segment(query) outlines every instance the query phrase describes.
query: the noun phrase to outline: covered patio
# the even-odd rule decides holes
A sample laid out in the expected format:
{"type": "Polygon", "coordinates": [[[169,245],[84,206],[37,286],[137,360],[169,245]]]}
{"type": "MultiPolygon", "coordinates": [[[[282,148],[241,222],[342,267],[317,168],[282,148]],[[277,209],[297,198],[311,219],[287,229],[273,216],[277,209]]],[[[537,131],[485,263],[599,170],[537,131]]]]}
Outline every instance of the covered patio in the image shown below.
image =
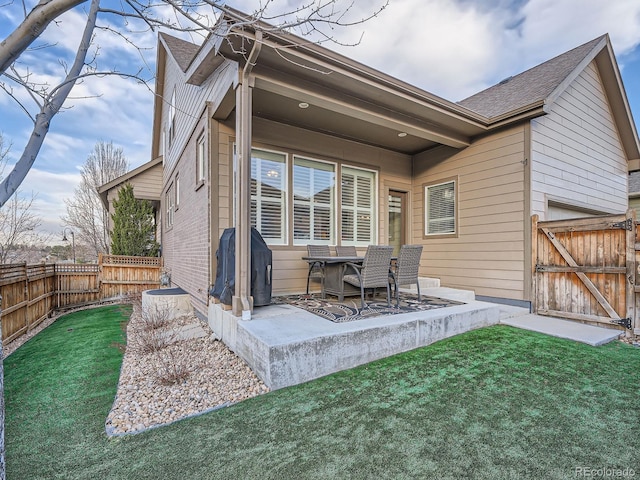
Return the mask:
{"type": "MultiPolygon", "coordinates": [[[[252,318],[249,254],[251,226],[255,226],[274,250],[274,289],[279,293],[296,293],[303,289],[305,264],[301,259],[307,244],[357,246],[361,255],[368,244],[398,246],[422,241],[422,184],[416,185],[413,155],[440,148],[447,152],[468,147],[472,138],[489,131],[484,118],[471,111],[424,91],[315,45],[301,44],[296,37],[271,31],[267,36],[249,26],[241,30],[234,30],[219,41],[206,41],[185,73],[191,85],[200,85],[228,60],[238,61],[239,74],[229,86],[211,116],[220,123],[220,132],[233,132],[233,201],[230,205],[236,234],[236,289],[232,305],[232,313],[247,320],[252,318]]],[[[453,203],[455,183],[447,180],[442,190],[453,203]]],[[[447,234],[453,230],[447,228],[434,233],[447,234]]]]}

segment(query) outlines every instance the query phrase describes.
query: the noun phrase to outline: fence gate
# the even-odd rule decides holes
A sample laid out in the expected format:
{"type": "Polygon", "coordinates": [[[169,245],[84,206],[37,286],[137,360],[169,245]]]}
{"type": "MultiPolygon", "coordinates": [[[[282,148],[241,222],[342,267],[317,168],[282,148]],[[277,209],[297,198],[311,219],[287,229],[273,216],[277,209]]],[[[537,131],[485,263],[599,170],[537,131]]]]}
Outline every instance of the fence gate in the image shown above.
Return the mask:
{"type": "Polygon", "coordinates": [[[625,215],[603,216],[588,218],[539,222],[537,215],[533,215],[532,226],[533,305],[535,313],[620,327],[628,329],[638,328],[635,312],[636,256],[635,248],[636,230],[634,214],[631,210],[625,215]]]}

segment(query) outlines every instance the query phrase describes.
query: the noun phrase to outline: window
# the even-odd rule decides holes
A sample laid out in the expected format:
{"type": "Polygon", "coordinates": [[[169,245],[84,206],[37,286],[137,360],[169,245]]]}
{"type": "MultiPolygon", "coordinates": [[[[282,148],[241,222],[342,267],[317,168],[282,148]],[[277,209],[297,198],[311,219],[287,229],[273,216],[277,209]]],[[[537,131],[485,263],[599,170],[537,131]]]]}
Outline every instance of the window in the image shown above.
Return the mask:
{"type": "Polygon", "coordinates": [[[286,223],[287,182],[286,175],[286,158],[284,154],[260,150],[252,149],[251,168],[251,225],[257,228],[267,243],[274,244],[287,244],[286,223]]]}
{"type": "Polygon", "coordinates": [[[169,124],[168,129],[168,144],[171,145],[175,135],[175,114],[176,110],[175,106],[176,102],[176,92],[174,87],[172,94],[170,103],[168,107],[168,120],[169,124]]]}
{"type": "Polygon", "coordinates": [[[376,242],[376,228],[377,224],[376,213],[376,172],[344,166],[341,170],[342,206],[342,243],[346,245],[358,245],[365,246],[376,242]]]}
{"type": "Polygon", "coordinates": [[[294,244],[335,244],[335,192],[336,180],[335,165],[303,158],[295,157],[293,169],[293,222],[294,244]]]}
{"type": "Polygon", "coordinates": [[[443,183],[425,186],[425,235],[456,234],[456,180],[443,183]]]}
{"type": "Polygon", "coordinates": [[[165,195],[166,219],[166,223],[167,227],[171,227],[173,225],[175,205],[174,185],[172,183],[168,188],[165,195]]]}
{"type": "Polygon", "coordinates": [[[206,171],[205,141],[204,135],[199,138],[197,142],[196,157],[196,184],[199,185],[203,183],[205,179],[206,171]]]}
{"type": "Polygon", "coordinates": [[[178,210],[179,206],[180,198],[180,180],[179,175],[180,174],[176,173],[175,182],[175,210],[178,210]]]}

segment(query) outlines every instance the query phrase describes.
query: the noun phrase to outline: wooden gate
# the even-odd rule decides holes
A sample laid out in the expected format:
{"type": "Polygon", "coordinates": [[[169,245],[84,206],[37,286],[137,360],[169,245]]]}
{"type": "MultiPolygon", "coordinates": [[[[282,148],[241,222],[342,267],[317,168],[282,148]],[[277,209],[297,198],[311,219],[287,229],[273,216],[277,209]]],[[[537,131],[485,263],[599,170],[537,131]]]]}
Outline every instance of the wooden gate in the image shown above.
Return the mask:
{"type": "Polygon", "coordinates": [[[636,229],[633,210],[624,215],[617,215],[565,220],[538,222],[537,214],[533,216],[532,223],[533,308],[535,313],[602,324],[629,329],[639,327],[635,313],[636,255],[635,247],[636,229]]]}

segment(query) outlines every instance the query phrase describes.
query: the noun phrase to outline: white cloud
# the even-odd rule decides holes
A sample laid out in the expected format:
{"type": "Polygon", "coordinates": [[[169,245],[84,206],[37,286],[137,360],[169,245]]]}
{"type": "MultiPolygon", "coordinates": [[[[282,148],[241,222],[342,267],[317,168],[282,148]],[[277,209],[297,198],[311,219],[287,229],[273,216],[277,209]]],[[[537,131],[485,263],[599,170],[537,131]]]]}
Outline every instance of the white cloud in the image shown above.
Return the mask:
{"type": "Polygon", "coordinates": [[[600,0],[531,0],[509,6],[508,2],[453,1],[445,0],[394,0],[379,16],[362,26],[366,31],[361,44],[350,48],[339,48],[342,53],[431,92],[452,100],[459,100],[499,81],[506,76],[513,75],[608,32],[617,55],[624,55],[640,43],[640,3],[635,0],[619,0],[604,2],[600,0]]]}
{"type": "Polygon", "coordinates": [[[60,217],[66,213],[64,198],[72,198],[74,190],[80,181],[80,174],[64,174],[48,172],[33,167],[28,174],[20,189],[24,195],[29,196],[33,193],[37,195],[31,210],[42,219],[41,231],[54,235],[59,235],[64,226],[60,217]]]}
{"type": "MultiPolygon", "coordinates": [[[[336,40],[346,43],[356,41],[364,30],[362,43],[355,47],[340,47],[327,42],[325,46],[449,100],[457,101],[499,81],[608,32],[621,65],[640,50],[640,2],[636,0],[500,0],[489,2],[478,0],[391,0],[389,5],[377,18],[344,30],[334,29],[336,40]]],[[[65,107],[72,107],[54,118],[51,128],[34,168],[25,181],[23,190],[40,192],[37,202],[50,230],[60,232],[59,217],[65,213],[62,199],[71,197],[79,179],[78,170],[98,140],[112,141],[122,147],[133,168],[149,160],[154,96],[145,88],[132,81],[111,77],[88,79],[75,87],[65,107]]],[[[74,55],[84,26],[84,14],[80,8],[63,15],[60,24],[49,26],[42,40],[57,44],[54,48],[27,52],[22,58],[39,81],[57,84],[63,70],[58,61],[59,54],[74,55]]],[[[148,61],[154,73],[156,35],[147,31],[130,35],[137,45],[154,48],[142,53],[119,37],[102,31],[98,33],[100,67],[136,71],[148,61]]],[[[31,132],[31,124],[14,102],[0,92],[0,128],[13,142],[12,159],[18,157],[31,132]]],[[[9,25],[20,20],[20,3],[14,2],[12,6],[0,9],[0,32],[8,31],[9,25]]],[[[350,19],[373,12],[382,0],[376,2],[356,2],[350,19]]],[[[271,3],[271,14],[292,10],[301,1],[285,0],[271,3]]],[[[232,6],[246,12],[253,12],[258,4],[255,0],[237,0],[232,6]]],[[[101,24],[117,27],[120,18],[102,17],[101,24]]],[[[19,92],[20,100],[30,102],[26,94],[19,92]]],[[[627,84],[627,91],[636,86],[627,84]]]]}

